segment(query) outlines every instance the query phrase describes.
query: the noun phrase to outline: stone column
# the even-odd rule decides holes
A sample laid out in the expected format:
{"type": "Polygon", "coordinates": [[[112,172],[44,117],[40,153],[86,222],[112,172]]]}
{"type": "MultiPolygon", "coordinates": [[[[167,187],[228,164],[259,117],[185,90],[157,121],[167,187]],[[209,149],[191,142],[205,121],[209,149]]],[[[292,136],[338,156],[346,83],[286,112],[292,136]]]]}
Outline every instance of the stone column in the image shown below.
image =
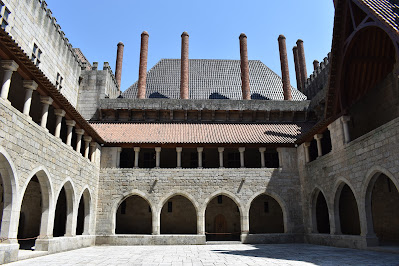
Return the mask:
{"type": "Polygon", "coordinates": [[[249,70],[248,56],[247,47],[247,36],[243,33],[241,33],[239,37],[240,43],[240,63],[241,71],[242,91],[242,99],[246,100],[250,100],[251,95],[250,94],[249,70]]]}
{"type": "Polygon", "coordinates": [[[2,60],[1,62],[1,66],[4,70],[4,73],[2,87],[0,97],[5,100],[8,100],[8,95],[11,82],[11,79],[13,72],[17,70],[19,66],[15,61],[11,60],[2,60]]]}
{"type": "Polygon", "coordinates": [[[46,128],[47,123],[48,113],[49,106],[53,103],[53,99],[51,97],[47,96],[41,96],[40,99],[41,97],[42,109],[41,126],[45,128],[46,128]]]}
{"type": "Polygon", "coordinates": [[[341,119],[343,127],[343,129],[344,139],[345,143],[349,143],[350,142],[350,138],[349,127],[348,123],[350,120],[350,116],[342,116],[341,119]]]}
{"type": "Polygon", "coordinates": [[[322,134],[317,134],[314,136],[314,140],[315,139],[317,143],[318,157],[320,157],[324,154],[322,154],[322,149],[321,140],[323,136],[322,134]]]}
{"type": "Polygon", "coordinates": [[[85,132],[84,129],[75,129],[75,133],[77,134],[77,138],[76,151],[80,153],[81,147],[81,143],[82,137],[85,132]]]}
{"type": "Polygon", "coordinates": [[[181,73],[180,92],[180,99],[188,99],[189,97],[189,36],[187,32],[183,32],[181,36],[182,40],[181,41],[181,73]]]}
{"type": "Polygon", "coordinates": [[[240,162],[241,168],[245,168],[245,161],[244,157],[245,147],[239,147],[240,157],[240,162]]]}
{"type": "Polygon", "coordinates": [[[249,213],[243,210],[244,213],[242,213],[241,222],[241,237],[246,237],[249,233],[249,213]]]}
{"type": "Polygon", "coordinates": [[[73,128],[76,124],[77,123],[73,120],[66,120],[67,130],[67,137],[66,144],[69,146],[71,146],[72,134],[73,128]]]}
{"type": "Polygon", "coordinates": [[[279,35],[278,39],[280,58],[281,68],[283,87],[283,92],[284,100],[292,100],[291,87],[290,83],[289,70],[287,54],[286,45],[286,39],[284,35],[279,35]]]}
{"type": "Polygon", "coordinates": [[[205,218],[203,214],[203,212],[199,212],[201,213],[198,213],[197,218],[197,234],[200,235],[205,235],[205,218]]]}
{"type": "Polygon", "coordinates": [[[116,168],[120,168],[120,157],[122,149],[121,147],[117,147],[116,162],[116,168]]]}
{"type": "Polygon", "coordinates": [[[155,147],[156,157],[156,166],[154,167],[159,168],[160,168],[160,157],[161,147],[155,147]]]}
{"type": "Polygon", "coordinates": [[[261,156],[261,168],[265,168],[266,167],[265,162],[265,157],[264,152],[265,154],[266,149],[265,147],[261,147],[260,149],[259,147],[259,151],[261,156]]]}
{"type": "Polygon", "coordinates": [[[60,137],[61,126],[62,122],[62,118],[65,116],[66,112],[64,110],[60,109],[56,109],[55,108],[54,113],[56,116],[56,123],[54,136],[58,138],[60,137]]]}
{"type": "Polygon", "coordinates": [[[139,166],[139,157],[140,147],[134,147],[135,156],[134,161],[134,168],[138,168],[139,166]]]}
{"type": "Polygon", "coordinates": [[[202,168],[203,167],[202,163],[202,159],[203,147],[197,147],[198,157],[198,168],[202,168]]]}
{"type": "Polygon", "coordinates": [[[146,82],[147,64],[148,50],[148,46],[149,34],[145,31],[143,31],[141,35],[141,44],[140,53],[139,72],[139,76],[137,88],[138,89],[137,96],[138,99],[143,99],[145,98],[146,90],[146,82]]]}
{"type": "Polygon", "coordinates": [[[306,163],[310,162],[310,156],[309,152],[310,142],[306,142],[304,143],[305,155],[305,161],[306,163]]]}
{"type": "Polygon", "coordinates": [[[219,157],[219,168],[224,168],[223,163],[223,157],[224,147],[218,147],[219,157]]]}
{"type": "Polygon", "coordinates": [[[92,142],[90,143],[91,151],[91,156],[90,161],[94,163],[96,154],[96,150],[97,144],[96,142],[92,142]]]}
{"type": "Polygon", "coordinates": [[[84,157],[88,159],[89,157],[89,151],[90,145],[89,147],[91,140],[92,142],[92,137],[90,136],[83,136],[83,139],[85,143],[85,150],[84,157]]]}
{"type": "Polygon", "coordinates": [[[176,147],[177,157],[177,168],[181,168],[181,159],[182,147],[176,147]]]}
{"type": "Polygon", "coordinates": [[[23,114],[30,116],[29,115],[31,105],[32,95],[33,91],[37,89],[38,86],[36,82],[32,80],[24,80],[23,82],[23,86],[26,90],[24,104],[23,110],[23,114]]]}
{"type": "Polygon", "coordinates": [[[152,234],[155,235],[159,235],[160,233],[160,214],[158,210],[154,210],[153,208],[152,217],[152,234]]]}

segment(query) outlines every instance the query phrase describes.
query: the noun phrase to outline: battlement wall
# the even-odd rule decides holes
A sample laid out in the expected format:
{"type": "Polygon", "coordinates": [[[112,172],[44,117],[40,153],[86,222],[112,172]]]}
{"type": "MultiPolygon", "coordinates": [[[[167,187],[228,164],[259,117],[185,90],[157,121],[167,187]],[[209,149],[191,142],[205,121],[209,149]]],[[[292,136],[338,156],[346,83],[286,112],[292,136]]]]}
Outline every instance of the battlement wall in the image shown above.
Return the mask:
{"type": "Polygon", "coordinates": [[[41,50],[39,67],[48,78],[56,85],[58,73],[62,78],[62,84],[61,92],[70,102],[75,108],[77,103],[79,84],[79,78],[81,70],[80,60],[65,35],[57,21],[48,7],[45,1],[39,0],[21,0],[19,1],[5,0],[3,2],[8,10],[11,12],[7,20],[8,25],[5,29],[18,43],[28,56],[32,56],[34,44],[41,50]]]}
{"type": "Polygon", "coordinates": [[[311,100],[320,91],[327,85],[330,66],[330,52],[323,60],[320,64],[318,68],[316,68],[310,76],[305,83],[304,93],[308,98],[308,100],[311,100]]]}

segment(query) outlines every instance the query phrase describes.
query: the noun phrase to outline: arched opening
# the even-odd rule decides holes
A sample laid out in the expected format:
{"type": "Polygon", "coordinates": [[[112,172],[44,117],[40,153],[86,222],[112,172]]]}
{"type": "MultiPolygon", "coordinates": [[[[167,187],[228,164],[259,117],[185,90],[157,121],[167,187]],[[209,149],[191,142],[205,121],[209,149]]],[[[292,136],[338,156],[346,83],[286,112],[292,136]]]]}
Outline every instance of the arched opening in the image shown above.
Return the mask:
{"type": "Polygon", "coordinates": [[[73,205],[74,200],[73,195],[74,195],[72,185],[68,180],[64,185],[59,193],[56,206],[55,212],[53,232],[53,237],[61,237],[65,235],[71,236],[72,232],[72,227],[73,205]]]}
{"type": "Polygon", "coordinates": [[[380,245],[384,245],[399,244],[399,193],[396,187],[390,178],[383,174],[379,174],[369,183],[368,192],[366,198],[366,205],[368,208],[368,223],[373,226],[374,231],[379,240],[380,245]]]}
{"type": "Polygon", "coordinates": [[[350,187],[346,184],[344,184],[341,189],[340,193],[338,193],[339,199],[338,203],[339,215],[338,214],[339,219],[341,231],[342,234],[355,235],[360,235],[360,222],[359,217],[358,206],[354,195],[350,187]]]}
{"type": "Polygon", "coordinates": [[[241,230],[240,215],[240,211],[236,203],[232,199],[227,196],[223,195],[219,195],[215,197],[208,203],[205,214],[206,241],[219,241],[240,240],[241,230]]]}
{"type": "Polygon", "coordinates": [[[152,212],[151,208],[149,204],[146,200],[141,197],[137,195],[134,195],[129,197],[122,201],[118,208],[116,215],[116,225],[115,234],[152,234],[152,212]]]}
{"type": "Polygon", "coordinates": [[[91,198],[88,189],[85,189],[80,199],[78,211],[77,221],[76,234],[77,235],[89,234],[90,218],[90,210],[91,198]]]}
{"type": "Polygon", "coordinates": [[[185,197],[180,195],[176,195],[166,201],[161,211],[160,222],[161,227],[160,230],[161,234],[197,234],[197,217],[196,210],[192,202],[185,197]]]}
{"type": "Polygon", "coordinates": [[[272,197],[265,194],[261,194],[252,201],[249,213],[249,228],[250,234],[278,233],[284,233],[284,227],[283,212],[281,207],[279,203],[272,197]]]}
{"type": "Polygon", "coordinates": [[[322,192],[318,191],[316,194],[315,202],[315,206],[313,214],[314,216],[315,226],[314,224],[317,233],[325,234],[329,234],[330,232],[330,228],[329,215],[328,206],[325,198],[322,192]]]}

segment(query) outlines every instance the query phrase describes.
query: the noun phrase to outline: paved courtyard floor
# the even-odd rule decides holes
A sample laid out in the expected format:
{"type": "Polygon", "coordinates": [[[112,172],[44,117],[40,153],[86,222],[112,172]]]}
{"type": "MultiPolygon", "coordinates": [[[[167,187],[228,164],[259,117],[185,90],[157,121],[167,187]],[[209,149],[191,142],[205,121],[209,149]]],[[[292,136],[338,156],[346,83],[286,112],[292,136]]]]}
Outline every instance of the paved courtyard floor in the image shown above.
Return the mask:
{"type": "Polygon", "coordinates": [[[228,245],[209,245],[187,246],[96,246],[15,262],[9,265],[174,265],[283,265],[399,265],[399,254],[395,254],[378,252],[320,246],[304,244],[256,245],[233,244],[228,245]]]}

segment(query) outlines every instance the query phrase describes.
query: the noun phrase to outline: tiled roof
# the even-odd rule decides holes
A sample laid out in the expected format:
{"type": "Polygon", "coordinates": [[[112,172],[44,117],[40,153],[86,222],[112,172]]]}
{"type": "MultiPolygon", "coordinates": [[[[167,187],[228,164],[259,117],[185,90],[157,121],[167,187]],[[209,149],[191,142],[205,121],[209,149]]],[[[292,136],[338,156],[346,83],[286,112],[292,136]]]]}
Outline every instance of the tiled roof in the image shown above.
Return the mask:
{"type": "Polygon", "coordinates": [[[268,144],[294,144],[302,132],[308,131],[312,125],[308,123],[279,123],[257,124],[240,124],[194,123],[92,123],[93,128],[97,131],[104,140],[109,143],[121,143],[176,144],[182,143],[183,144],[197,143],[208,144],[217,143],[224,144],[255,144],[259,143],[268,144]]]}
{"type": "MultiPolygon", "coordinates": [[[[190,99],[232,99],[237,100],[242,99],[241,80],[240,60],[224,60],[202,59],[189,59],[189,89],[190,99]]],[[[180,99],[180,59],[161,59],[156,65],[147,72],[147,79],[146,98],[165,98],[180,99]]],[[[250,86],[251,98],[263,100],[283,100],[283,90],[281,77],[271,70],[259,60],[249,60],[250,86]]],[[[137,81],[121,95],[125,98],[136,98],[137,92],[137,81]]],[[[306,96],[294,88],[292,88],[292,96],[294,101],[305,100],[306,96]]]]}
{"type": "Polygon", "coordinates": [[[390,26],[395,32],[399,33],[399,1],[397,0],[358,0],[365,5],[375,13],[378,17],[381,20],[390,26]]]}

